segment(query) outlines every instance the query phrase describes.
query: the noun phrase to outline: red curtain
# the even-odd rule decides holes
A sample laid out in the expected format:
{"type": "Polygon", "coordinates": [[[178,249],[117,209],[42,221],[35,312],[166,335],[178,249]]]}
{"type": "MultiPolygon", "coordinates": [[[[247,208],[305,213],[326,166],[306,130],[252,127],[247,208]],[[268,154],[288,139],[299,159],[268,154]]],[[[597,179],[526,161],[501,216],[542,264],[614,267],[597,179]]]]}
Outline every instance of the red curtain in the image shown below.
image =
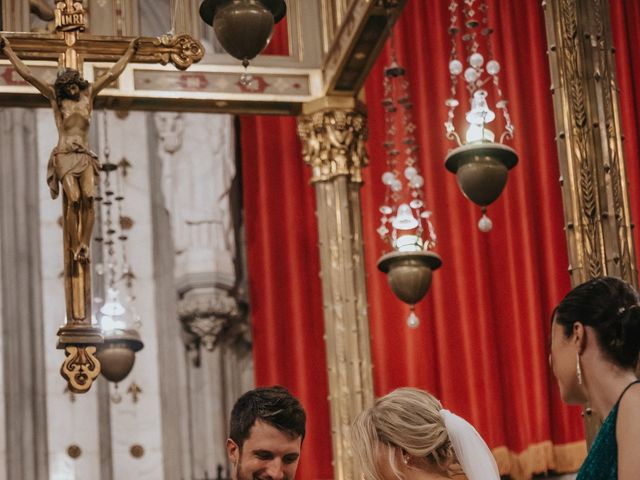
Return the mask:
{"type": "MultiPolygon", "coordinates": [[[[513,146],[519,154],[520,164],[511,172],[507,188],[498,201],[488,209],[495,227],[487,235],[478,230],[479,209],[461,196],[454,176],[445,171],[442,163],[452,145],[444,138],[445,100],[449,95],[448,2],[412,2],[403,15],[395,36],[399,62],[407,68],[415,110],[421,165],[425,180],[426,204],[431,208],[439,242],[436,250],[443,258],[443,267],[435,273],[431,291],[415,310],[422,322],[418,330],[407,329],[405,320],[409,310],[390,294],[385,276],[371,269],[369,284],[370,312],[376,393],[382,394],[402,385],[414,385],[435,392],[447,407],[471,420],[495,450],[502,472],[520,477],[551,469],[565,471],[577,468],[584,453],[582,423],[578,413],[563,406],[548,367],[546,350],[551,310],[569,288],[562,209],[549,74],[543,13],[538,1],[514,2],[490,2],[490,24],[494,27],[493,50],[502,67],[501,81],[517,131],[513,146]],[[412,54],[420,44],[421,55],[412,54]]],[[[383,68],[389,58],[386,50],[373,70],[366,89],[371,131],[369,150],[372,162],[366,173],[363,200],[367,265],[373,266],[384,248],[376,233],[378,217],[375,213],[384,192],[379,178],[386,169],[381,141],[384,134],[381,81],[383,68]]]]}
{"type": "Polygon", "coordinates": [[[305,405],[308,417],[307,434],[304,445],[298,479],[332,479],[330,421],[327,403],[328,391],[324,343],[323,339],[322,293],[318,275],[320,269],[313,192],[309,184],[311,174],[300,158],[301,147],[296,135],[296,119],[287,117],[242,117],[241,124],[242,165],[250,303],[253,330],[256,385],[280,384],[290,389],[305,405]]]}
{"type": "MultiPolygon", "coordinates": [[[[613,35],[613,41],[616,51],[617,80],[620,91],[620,102],[622,121],[622,130],[625,135],[624,147],[631,200],[632,217],[637,225],[640,211],[640,147],[638,135],[640,131],[640,62],[638,56],[637,47],[640,43],[640,3],[621,0],[610,0],[613,35]]],[[[637,227],[634,232],[636,250],[640,245],[640,233],[637,227]]]]}
{"type": "MultiPolygon", "coordinates": [[[[515,147],[521,163],[512,171],[504,194],[489,210],[495,228],[487,235],[476,228],[480,212],[460,194],[454,176],[444,170],[443,161],[451,144],[444,138],[445,100],[448,96],[448,13],[446,1],[410,0],[396,29],[397,58],[408,70],[420,151],[420,165],[425,178],[425,199],[432,212],[444,266],[434,274],[433,288],[416,309],[422,323],[415,331],[406,327],[407,308],[393,296],[375,265],[384,248],[376,233],[379,206],[384,196],[380,178],[385,169],[383,145],[382,70],[390,55],[384,50],[366,85],[370,134],[368,145],[370,160],[362,193],[371,336],[376,395],[381,395],[399,386],[410,385],[429,390],[441,398],[446,407],[471,420],[495,451],[502,472],[521,479],[546,470],[569,471],[577,469],[584,455],[583,426],[577,410],[563,406],[547,364],[550,312],[569,287],[558,167],[543,14],[539,1],[489,1],[495,55],[502,65],[501,81],[516,129],[515,147]]],[[[244,195],[256,376],[257,384],[283,383],[302,399],[310,416],[298,479],[332,478],[331,451],[319,265],[313,189],[309,184],[309,172],[302,162],[293,118],[248,117],[241,120],[244,195]]],[[[638,184],[638,90],[640,75],[632,50],[640,38],[640,8],[622,0],[611,1],[616,38],[628,167],[633,186],[638,184]]],[[[632,187],[633,205],[640,206],[640,198],[632,187]]]]}

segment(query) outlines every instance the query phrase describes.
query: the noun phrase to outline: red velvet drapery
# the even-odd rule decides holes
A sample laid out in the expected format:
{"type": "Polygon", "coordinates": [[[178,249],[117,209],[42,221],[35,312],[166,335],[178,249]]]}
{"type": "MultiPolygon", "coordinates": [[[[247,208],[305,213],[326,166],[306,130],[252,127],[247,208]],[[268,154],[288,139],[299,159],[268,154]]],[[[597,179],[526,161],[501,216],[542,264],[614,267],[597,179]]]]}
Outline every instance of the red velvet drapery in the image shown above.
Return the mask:
{"type": "MultiPolygon", "coordinates": [[[[435,392],[447,407],[471,420],[495,450],[502,472],[524,477],[549,469],[568,471],[579,465],[585,447],[578,443],[583,434],[580,416],[560,404],[548,367],[546,346],[550,313],[556,301],[569,289],[558,167],[543,16],[539,2],[490,2],[494,52],[503,67],[501,81],[517,131],[514,145],[521,162],[511,173],[505,193],[488,211],[495,225],[490,234],[484,234],[476,228],[480,210],[462,197],[454,176],[443,171],[443,160],[452,144],[443,138],[444,101],[449,95],[447,26],[449,15],[446,2],[410,2],[397,31],[396,42],[400,63],[407,67],[412,87],[427,204],[433,209],[443,267],[435,273],[432,290],[417,310],[423,325],[414,332],[403,325],[408,310],[392,297],[382,275],[372,271],[369,286],[372,346],[376,356],[375,384],[378,394],[409,383],[435,392]],[[415,44],[422,45],[423,55],[411,55],[415,44]]],[[[380,178],[385,168],[381,143],[384,125],[375,120],[383,116],[380,104],[382,68],[387,60],[384,54],[374,69],[367,87],[371,134],[369,149],[372,159],[363,191],[363,211],[374,212],[383,192],[380,178]]],[[[383,248],[375,232],[377,215],[370,213],[364,217],[367,265],[374,265],[383,248]]]]}
{"type": "Polygon", "coordinates": [[[298,479],[332,479],[330,423],[327,402],[328,392],[325,353],[323,339],[322,292],[318,276],[319,268],[318,239],[314,208],[314,195],[309,185],[310,173],[300,158],[300,146],[296,136],[296,119],[283,117],[244,117],[241,124],[243,183],[250,301],[253,330],[256,385],[281,384],[290,389],[305,405],[308,417],[307,434],[304,445],[298,479]]]}
{"type": "MultiPolygon", "coordinates": [[[[445,99],[448,95],[448,12],[445,0],[410,0],[395,32],[399,61],[409,70],[427,202],[433,212],[444,266],[435,274],[432,290],[416,310],[422,322],[417,331],[406,328],[407,308],[390,293],[384,276],[374,268],[383,247],[375,232],[382,195],[381,175],[385,169],[383,150],[382,69],[389,56],[386,50],[372,72],[366,88],[370,133],[368,148],[371,157],[362,194],[375,389],[378,395],[404,384],[432,390],[448,408],[471,420],[495,451],[502,471],[524,479],[543,470],[574,471],[584,454],[582,422],[577,412],[562,405],[546,361],[550,310],[569,288],[551,98],[543,14],[539,0],[507,1],[489,0],[495,55],[503,67],[501,79],[516,129],[515,146],[521,162],[512,172],[506,190],[489,212],[494,224],[493,232],[484,235],[475,228],[480,212],[459,193],[454,176],[444,170],[443,161],[450,144],[444,139],[445,99]]],[[[309,175],[300,158],[300,148],[292,118],[242,118],[243,178],[256,375],[257,384],[279,383],[288,386],[306,405],[310,418],[299,474],[301,480],[332,478],[321,295],[313,189],[308,183],[309,175]]],[[[628,1],[612,0],[612,14],[616,35],[624,128],[627,133],[626,153],[632,185],[640,185],[637,140],[640,71],[632,53],[639,36],[640,11],[628,1]]],[[[640,210],[640,198],[632,187],[634,211],[640,210]]]]}
{"type": "MultiPolygon", "coordinates": [[[[624,147],[631,200],[632,217],[637,225],[640,212],[640,141],[638,137],[640,133],[640,60],[638,56],[637,47],[640,43],[640,3],[623,0],[610,0],[613,31],[613,40],[616,51],[616,61],[618,85],[620,89],[620,102],[622,121],[622,129],[625,136],[624,147]]],[[[640,231],[636,227],[634,234],[636,249],[640,246],[640,231]]]]}

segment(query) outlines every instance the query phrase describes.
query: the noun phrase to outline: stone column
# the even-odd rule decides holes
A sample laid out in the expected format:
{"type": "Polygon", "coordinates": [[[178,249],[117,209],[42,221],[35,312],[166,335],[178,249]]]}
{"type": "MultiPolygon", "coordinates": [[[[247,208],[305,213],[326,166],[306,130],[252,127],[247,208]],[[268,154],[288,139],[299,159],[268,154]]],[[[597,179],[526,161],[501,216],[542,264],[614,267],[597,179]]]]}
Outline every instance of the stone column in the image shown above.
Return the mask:
{"type": "Polygon", "coordinates": [[[3,369],[5,410],[6,465],[2,466],[10,479],[39,480],[48,478],[47,455],[47,435],[44,332],[43,327],[40,250],[39,182],[42,178],[39,174],[35,131],[36,119],[35,112],[23,109],[5,109],[0,112],[0,237],[2,241],[0,252],[1,261],[0,286],[2,293],[3,369]]]}
{"type": "Polygon", "coordinates": [[[232,117],[226,115],[157,113],[154,118],[158,141],[158,155],[161,166],[161,182],[165,209],[168,214],[172,241],[173,269],[172,293],[177,301],[175,323],[181,325],[181,336],[189,358],[184,367],[188,415],[190,476],[198,478],[214,473],[219,464],[226,465],[225,443],[228,432],[227,421],[234,400],[253,386],[250,333],[245,299],[243,293],[238,235],[239,229],[231,199],[235,186],[235,140],[232,117]],[[234,365],[235,369],[229,370],[225,365],[234,365]]]}
{"type": "MultiPolygon", "coordinates": [[[[637,266],[633,239],[616,78],[608,0],[545,0],[543,4],[545,12],[559,157],[569,259],[569,270],[573,286],[592,278],[608,275],[619,277],[637,286],[637,266]]],[[[586,416],[588,442],[593,439],[598,427],[595,421],[586,416]]]]}
{"type": "Polygon", "coordinates": [[[187,479],[192,477],[189,465],[189,427],[186,413],[188,409],[187,386],[183,348],[180,339],[180,326],[177,320],[177,301],[173,279],[174,263],[174,250],[169,217],[163,192],[162,165],[162,157],[159,153],[157,123],[156,114],[149,114],[147,118],[148,138],[148,146],[150,158],[150,187],[152,204],[153,252],[153,272],[156,295],[155,304],[158,341],[158,348],[162,353],[158,358],[158,366],[162,380],[160,384],[160,399],[163,418],[162,433],[164,461],[163,470],[165,479],[187,479]]]}
{"type": "Polygon", "coordinates": [[[30,31],[30,2],[25,0],[1,0],[2,30],[7,31],[22,32],[26,32],[30,31]]]}
{"type": "Polygon", "coordinates": [[[172,16],[174,17],[175,31],[176,34],[187,33],[191,35],[195,38],[201,38],[202,34],[202,27],[204,24],[200,18],[199,11],[200,1],[195,1],[185,2],[181,0],[171,0],[170,5],[171,3],[172,16]]]}
{"type": "Polygon", "coordinates": [[[353,456],[348,434],[351,422],[357,413],[372,403],[373,393],[370,346],[360,204],[361,170],[367,163],[365,144],[367,132],[365,110],[352,98],[326,98],[316,103],[305,105],[298,121],[298,130],[303,146],[303,159],[312,169],[312,182],[315,189],[318,224],[325,326],[333,448],[334,476],[335,480],[357,480],[361,475],[353,456]]]}

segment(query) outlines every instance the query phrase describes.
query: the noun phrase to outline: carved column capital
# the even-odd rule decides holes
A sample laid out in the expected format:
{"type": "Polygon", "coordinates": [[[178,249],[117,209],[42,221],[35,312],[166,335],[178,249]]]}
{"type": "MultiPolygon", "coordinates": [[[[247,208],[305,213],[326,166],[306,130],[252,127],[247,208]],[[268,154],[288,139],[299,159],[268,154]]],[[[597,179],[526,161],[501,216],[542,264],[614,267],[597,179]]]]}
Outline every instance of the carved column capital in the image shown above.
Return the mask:
{"type": "Polygon", "coordinates": [[[218,288],[199,288],[190,290],[178,303],[178,314],[183,330],[183,340],[188,351],[192,353],[192,360],[197,367],[200,362],[200,349],[204,348],[208,351],[212,351],[219,345],[223,343],[228,345],[243,346],[251,350],[250,329],[248,321],[246,304],[232,295],[227,290],[218,288]]]}
{"type": "Polygon", "coordinates": [[[361,111],[344,109],[331,109],[317,111],[298,118],[298,133],[302,143],[302,153],[305,163],[312,168],[312,182],[327,181],[339,176],[347,176],[352,183],[362,183],[361,169],[369,163],[365,147],[368,132],[366,121],[366,117],[361,111]]]}

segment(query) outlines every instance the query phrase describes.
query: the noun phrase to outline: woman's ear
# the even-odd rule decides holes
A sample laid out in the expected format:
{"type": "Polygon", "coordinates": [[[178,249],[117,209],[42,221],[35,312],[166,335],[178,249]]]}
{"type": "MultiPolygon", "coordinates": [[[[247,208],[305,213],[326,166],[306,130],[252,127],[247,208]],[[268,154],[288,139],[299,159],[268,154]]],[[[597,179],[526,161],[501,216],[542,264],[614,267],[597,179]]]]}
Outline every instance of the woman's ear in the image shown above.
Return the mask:
{"type": "Polygon", "coordinates": [[[574,322],[572,330],[573,333],[571,341],[576,347],[578,354],[582,354],[586,346],[586,330],[584,325],[580,322],[574,322]]]}

